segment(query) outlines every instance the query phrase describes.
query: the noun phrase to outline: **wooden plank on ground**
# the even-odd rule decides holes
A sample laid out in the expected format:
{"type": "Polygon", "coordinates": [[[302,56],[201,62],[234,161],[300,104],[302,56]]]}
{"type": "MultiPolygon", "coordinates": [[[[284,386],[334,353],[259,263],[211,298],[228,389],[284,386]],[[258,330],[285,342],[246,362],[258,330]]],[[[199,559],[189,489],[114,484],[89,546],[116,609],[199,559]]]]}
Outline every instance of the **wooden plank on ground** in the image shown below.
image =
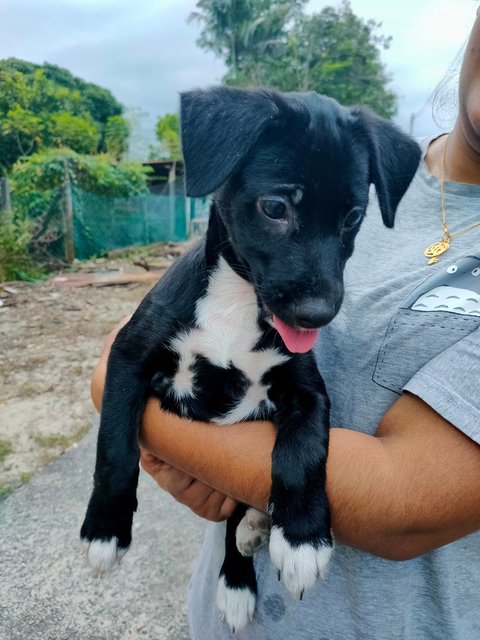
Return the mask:
{"type": "Polygon", "coordinates": [[[77,287],[94,286],[98,287],[118,285],[125,285],[133,283],[148,283],[157,281],[163,274],[165,270],[154,270],[142,273],[122,273],[113,275],[110,273],[81,273],[67,274],[53,278],[52,283],[57,286],[73,288],[77,287]]]}

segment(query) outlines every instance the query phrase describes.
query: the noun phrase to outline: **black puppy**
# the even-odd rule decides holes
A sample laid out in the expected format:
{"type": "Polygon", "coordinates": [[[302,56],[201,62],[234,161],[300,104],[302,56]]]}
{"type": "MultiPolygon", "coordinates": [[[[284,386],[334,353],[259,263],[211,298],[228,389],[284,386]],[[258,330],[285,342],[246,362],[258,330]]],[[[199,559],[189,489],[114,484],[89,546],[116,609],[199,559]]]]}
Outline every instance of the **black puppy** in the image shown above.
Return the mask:
{"type": "MultiPolygon", "coordinates": [[[[328,399],[311,351],[319,328],[333,320],[343,299],[343,271],[367,207],[370,183],[375,185],[385,225],[392,228],[395,211],[417,168],[421,152],[415,143],[387,122],[362,109],[344,109],[333,100],[316,94],[283,94],[261,90],[252,91],[221,88],[184,93],[181,98],[182,140],[186,171],[186,190],[189,197],[214,193],[207,237],[177,261],[146,297],[128,324],[120,331],[111,350],[104,394],[93,492],[80,536],[89,546],[89,562],[99,570],[108,570],[130,545],[132,520],[136,506],[139,452],[137,437],[139,422],[148,395],[157,395],[165,409],[192,419],[228,424],[245,420],[272,419],[278,431],[272,459],[272,489],[269,504],[271,558],[289,590],[298,598],[324,574],[332,552],[329,509],[325,489],[325,467],[328,444],[328,399]]],[[[255,606],[256,580],[250,555],[265,538],[264,521],[241,506],[227,522],[225,562],[222,567],[217,602],[229,626],[239,629],[252,618],[255,606]]]]}

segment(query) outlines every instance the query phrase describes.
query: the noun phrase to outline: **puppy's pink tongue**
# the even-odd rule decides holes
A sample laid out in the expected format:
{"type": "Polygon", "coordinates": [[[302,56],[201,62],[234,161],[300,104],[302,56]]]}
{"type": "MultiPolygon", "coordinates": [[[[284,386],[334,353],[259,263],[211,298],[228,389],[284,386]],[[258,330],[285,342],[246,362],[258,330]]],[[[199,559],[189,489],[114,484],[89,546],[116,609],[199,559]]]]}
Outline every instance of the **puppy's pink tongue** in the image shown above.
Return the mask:
{"type": "Polygon", "coordinates": [[[311,350],[315,343],[319,329],[301,329],[289,326],[277,317],[273,315],[273,323],[288,350],[292,353],[305,353],[311,350]]]}

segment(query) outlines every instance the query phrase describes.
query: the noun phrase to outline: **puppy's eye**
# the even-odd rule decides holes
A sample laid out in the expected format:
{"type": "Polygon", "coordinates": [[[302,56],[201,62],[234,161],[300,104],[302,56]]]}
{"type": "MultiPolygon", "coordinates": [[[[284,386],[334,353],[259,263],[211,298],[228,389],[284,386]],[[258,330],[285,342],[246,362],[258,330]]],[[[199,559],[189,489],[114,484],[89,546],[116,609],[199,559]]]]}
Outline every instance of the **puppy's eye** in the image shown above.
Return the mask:
{"type": "Polygon", "coordinates": [[[364,216],[364,211],[359,207],[355,207],[348,213],[344,221],[342,231],[348,231],[352,230],[359,225],[362,220],[364,216]]]}
{"type": "Polygon", "coordinates": [[[261,199],[258,201],[258,205],[262,213],[269,218],[273,220],[281,220],[286,218],[287,214],[287,209],[286,205],[283,200],[275,199],[261,199]]]}

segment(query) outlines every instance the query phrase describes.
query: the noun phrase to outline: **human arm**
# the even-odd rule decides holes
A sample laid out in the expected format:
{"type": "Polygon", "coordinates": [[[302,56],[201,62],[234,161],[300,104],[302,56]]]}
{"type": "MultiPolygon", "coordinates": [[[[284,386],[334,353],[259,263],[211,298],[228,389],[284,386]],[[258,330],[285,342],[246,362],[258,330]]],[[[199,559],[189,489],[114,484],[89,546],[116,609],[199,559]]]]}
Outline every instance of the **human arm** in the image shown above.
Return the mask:
{"type": "MultiPolygon", "coordinates": [[[[332,527],[336,538],[341,542],[388,559],[403,560],[417,556],[464,536],[480,528],[480,447],[442,418],[420,399],[405,393],[385,415],[373,437],[347,429],[332,428],[327,469],[327,487],[332,515],[332,527]]],[[[170,463],[220,491],[265,511],[270,490],[271,454],[275,438],[275,428],[269,423],[245,423],[228,427],[186,421],[163,412],[155,401],[147,405],[143,424],[142,439],[144,446],[170,463]]]]}
{"type": "MultiPolygon", "coordinates": [[[[473,532],[480,527],[480,447],[414,395],[404,394],[389,409],[380,423],[374,437],[348,429],[332,428],[327,469],[327,487],[332,515],[332,528],[339,541],[385,558],[402,560],[414,557],[473,532]]],[[[202,493],[216,489],[215,500],[220,501],[223,494],[265,510],[271,486],[271,453],[275,439],[275,429],[270,422],[255,422],[227,427],[185,420],[162,411],[157,401],[152,399],[147,404],[144,414],[141,438],[145,449],[153,453],[147,460],[147,468],[157,457],[167,463],[157,480],[178,499],[197,511],[202,508],[202,493]],[[192,475],[197,481],[190,484],[192,475]]],[[[99,364],[92,385],[92,395],[98,404],[103,388],[102,369],[99,364]]],[[[216,511],[214,519],[221,519],[216,511]]]]}

